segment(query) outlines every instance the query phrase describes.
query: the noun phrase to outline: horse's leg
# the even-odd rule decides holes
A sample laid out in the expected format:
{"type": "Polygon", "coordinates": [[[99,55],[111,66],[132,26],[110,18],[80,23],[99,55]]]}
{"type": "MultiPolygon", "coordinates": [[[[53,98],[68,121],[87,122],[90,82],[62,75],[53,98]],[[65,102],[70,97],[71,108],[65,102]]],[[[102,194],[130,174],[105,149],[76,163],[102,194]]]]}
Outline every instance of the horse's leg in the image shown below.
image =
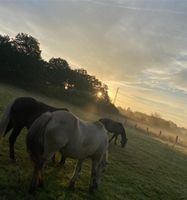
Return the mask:
{"type": "Polygon", "coordinates": [[[43,177],[41,168],[38,172],[37,185],[37,186],[42,188],[43,186],[43,177]]]}
{"type": "Polygon", "coordinates": [[[9,120],[9,122],[5,132],[5,136],[13,127],[11,120],[9,120]]]}
{"type": "Polygon", "coordinates": [[[105,172],[107,164],[109,163],[108,160],[108,151],[106,151],[103,156],[100,163],[100,172],[103,173],[105,172]]]}
{"type": "Polygon", "coordinates": [[[55,162],[56,156],[56,152],[52,157],[51,159],[54,164],[55,162]]]}
{"type": "Polygon", "coordinates": [[[61,154],[61,159],[59,163],[61,164],[59,165],[64,165],[65,163],[66,158],[62,155],[61,154]]]}
{"type": "Polygon", "coordinates": [[[110,138],[109,143],[110,143],[116,135],[115,134],[110,138]]]}
{"type": "Polygon", "coordinates": [[[14,148],[14,146],[16,139],[20,132],[23,127],[19,126],[21,127],[14,127],[14,128],[9,138],[9,156],[12,161],[15,161],[14,148]]]}
{"type": "Polygon", "coordinates": [[[38,172],[38,176],[37,183],[38,187],[43,187],[43,177],[42,170],[44,162],[42,162],[39,167],[38,172]]]}
{"type": "Polygon", "coordinates": [[[38,179],[39,173],[39,169],[35,164],[33,174],[30,185],[29,192],[30,194],[34,194],[36,190],[37,186],[38,179]]]}
{"type": "Polygon", "coordinates": [[[89,188],[89,192],[91,192],[91,193],[95,191],[98,187],[99,171],[99,165],[100,161],[97,159],[92,159],[92,164],[91,175],[89,188]]]}
{"type": "Polygon", "coordinates": [[[69,186],[70,189],[74,189],[75,184],[75,180],[76,181],[81,170],[83,160],[78,160],[76,166],[76,168],[75,168],[73,176],[70,181],[69,186]]]}
{"type": "Polygon", "coordinates": [[[116,146],[117,142],[118,135],[115,135],[115,139],[114,143],[116,146]]]}
{"type": "Polygon", "coordinates": [[[41,165],[39,165],[35,163],[34,164],[34,169],[32,178],[30,186],[29,191],[30,194],[34,194],[38,186],[39,187],[43,187],[43,183],[42,170],[44,162],[43,161],[39,164],[41,165]]]}

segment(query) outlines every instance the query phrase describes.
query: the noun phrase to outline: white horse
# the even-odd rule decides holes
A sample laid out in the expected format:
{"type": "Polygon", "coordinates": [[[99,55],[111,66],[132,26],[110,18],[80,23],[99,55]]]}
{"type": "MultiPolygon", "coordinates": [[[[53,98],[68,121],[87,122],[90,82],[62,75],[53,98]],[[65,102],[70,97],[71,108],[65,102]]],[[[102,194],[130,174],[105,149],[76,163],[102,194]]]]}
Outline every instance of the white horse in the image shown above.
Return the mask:
{"type": "Polygon", "coordinates": [[[104,127],[99,121],[90,123],[85,121],[81,120],[70,112],[62,111],[57,111],[53,112],[47,112],[43,114],[37,119],[35,121],[29,130],[26,141],[27,145],[27,149],[30,155],[30,158],[34,165],[34,170],[29,192],[34,193],[37,187],[41,187],[43,184],[42,169],[46,160],[50,158],[58,151],[62,153],[64,157],[68,157],[73,158],[78,160],[73,176],[70,181],[69,187],[74,189],[75,182],[81,169],[82,163],[84,159],[89,158],[92,160],[92,165],[90,183],[89,189],[91,193],[97,189],[101,174],[104,170],[106,166],[107,162],[108,146],[108,141],[107,132],[104,127]]]}

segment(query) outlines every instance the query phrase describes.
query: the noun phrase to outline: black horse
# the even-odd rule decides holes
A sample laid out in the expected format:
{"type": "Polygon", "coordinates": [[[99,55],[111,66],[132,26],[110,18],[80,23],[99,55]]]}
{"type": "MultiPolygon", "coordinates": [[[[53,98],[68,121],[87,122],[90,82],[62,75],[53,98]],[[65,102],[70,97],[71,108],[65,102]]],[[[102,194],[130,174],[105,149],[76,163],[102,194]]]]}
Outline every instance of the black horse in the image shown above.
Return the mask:
{"type": "Polygon", "coordinates": [[[122,124],[122,123],[115,121],[111,119],[105,118],[103,118],[99,120],[105,127],[106,130],[111,133],[114,133],[112,137],[110,138],[109,142],[111,142],[115,137],[115,142],[113,143],[117,144],[117,141],[118,135],[121,135],[121,146],[124,147],[128,140],[126,136],[126,133],[124,128],[122,124]]]}
{"type": "MultiPolygon", "coordinates": [[[[0,137],[5,135],[12,129],[13,129],[10,135],[9,140],[9,156],[12,161],[15,161],[14,145],[18,136],[23,128],[25,127],[29,129],[34,121],[42,114],[46,112],[52,112],[58,110],[63,110],[68,111],[68,109],[64,108],[56,108],[48,105],[44,103],[40,102],[33,98],[29,97],[18,97],[20,98],[16,98],[13,102],[8,105],[2,117],[0,124],[0,137]]],[[[63,164],[63,162],[65,161],[61,160],[63,164]]]]}

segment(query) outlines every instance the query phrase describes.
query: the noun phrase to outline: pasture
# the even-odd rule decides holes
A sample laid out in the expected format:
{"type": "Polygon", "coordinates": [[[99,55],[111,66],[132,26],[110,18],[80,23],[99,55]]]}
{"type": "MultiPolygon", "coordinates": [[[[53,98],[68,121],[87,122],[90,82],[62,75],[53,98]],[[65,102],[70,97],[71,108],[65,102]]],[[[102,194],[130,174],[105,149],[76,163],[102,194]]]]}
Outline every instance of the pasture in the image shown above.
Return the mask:
{"type": "MultiPolygon", "coordinates": [[[[23,131],[18,138],[15,147],[16,151],[17,163],[10,163],[8,156],[8,137],[0,141],[0,200],[8,200],[35,199],[39,200],[48,199],[52,200],[59,199],[94,199],[111,200],[115,199],[132,200],[183,200],[187,199],[187,149],[176,145],[175,148],[171,145],[151,137],[138,130],[128,127],[126,129],[128,140],[128,144],[124,150],[118,145],[111,144],[109,148],[109,164],[103,177],[98,191],[92,195],[88,193],[88,187],[90,172],[90,160],[84,162],[82,171],[78,180],[74,191],[67,190],[68,184],[74,169],[75,161],[67,158],[67,163],[63,166],[49,162],[44,171],[44,188],[39,190],[34,198],[27,194],[32,172],[32,166],[27,154],[25,144],[25,140],[26,130],[23,131]]],[[[83,119],[90,120],[95,120],[99,118],[94,112],[94,109],[85,108],[85,110],[80,109],[65,102],[62,102],[9,86],[0,84],[0,115],[10,100],[19,96],[31,96],[57,107],[66,107],[83,119]]],[[[59,159],[59,155],[56,157],[59,159]]]]}
{"type": "Polygon", "coordinates": [[[173,131],[161,128],[158,125],[157,127],[151,126],[147,124],[139,123],[132,120],[128,120],[128,125],[135,128],[141,130],[139,131],[143,131],[147,134],[149,134],[162,140],[162,141],[166,141],[174,144],[176,141],[176,136],[178,136],[178,141],[176,142],[182,146],[187,147],[187,134],[179,132],[180,131],[173,131]],[[147,133],[147,129],[148,127],[148,131],[147,133]],[[160,133],[161,130],[161,135],[160,133]]]}

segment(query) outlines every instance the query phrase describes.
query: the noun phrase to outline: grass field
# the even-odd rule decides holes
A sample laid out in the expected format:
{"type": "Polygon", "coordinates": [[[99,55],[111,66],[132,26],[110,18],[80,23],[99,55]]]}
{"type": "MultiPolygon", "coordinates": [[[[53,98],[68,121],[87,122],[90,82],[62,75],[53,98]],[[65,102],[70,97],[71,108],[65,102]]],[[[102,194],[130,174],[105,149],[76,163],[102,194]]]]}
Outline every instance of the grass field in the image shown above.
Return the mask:
{"type": "MultiPolygon", "coordinates": [[[[8,136],[0,142],[0,200],[8,200],[35,199],[39,200],[56,199],[70,199],[74,200],[84,199],[111,200],[115,199],[128,200],[187,200],[187,149],[177,146],[174,149],[171,145],[162,142],[144,134],[137,130],[127,127],[128,144],[125,149],[111,144],[109,148],[109,164],[105,173],[98,191],[93,195],[88,194],[88,187],[90,172],[90,161],[85,162],[80,176],[77,182],[75,191],[70,191],[67,189],[68,183],[73,172],[75,161],[68,158],[66,165],[62,167],[57,164],[49,162],[44,171],[44,175],[45,187],[37,192],[35,197],[29,196],[27,193],[31,177],[32,167],[27,155],[25,145],[25,140],[26,130],[23,130],[18,139],[16,145],[17,164],[10,163],[8,156],[8,136]]],[[[67,107],[81,118],[90,120],[98,117],[96,114],[82,110],[66,103],[47,98],[43,96],[37,95],[12,87],[0,84],[0,115],[9,101],[18,96],[31,96],[56,106],[63,106],[67,107]]]]}
{"type": "Polygon", "coordinates": [[[187,147],[187,134],[182,133],[179,131],[174,131],[166,129],[161,128],[158,126],[153,126],[146,124],[141,123],[133,121],[134,120],[128,120],[127,122],[129,126],[133,127],[142,131],[155,137],[157,137],[161,139],[162,140],[167,141],[174,144],[176,140],[176,136],[178,136],[178,140],[177,142],[179,145],[187,147]],[[149,132],[147,132],[147,127],[148,129],[149,132]],[[161,134],[160,136],[160,132],[161,130],[161,134]]]}

